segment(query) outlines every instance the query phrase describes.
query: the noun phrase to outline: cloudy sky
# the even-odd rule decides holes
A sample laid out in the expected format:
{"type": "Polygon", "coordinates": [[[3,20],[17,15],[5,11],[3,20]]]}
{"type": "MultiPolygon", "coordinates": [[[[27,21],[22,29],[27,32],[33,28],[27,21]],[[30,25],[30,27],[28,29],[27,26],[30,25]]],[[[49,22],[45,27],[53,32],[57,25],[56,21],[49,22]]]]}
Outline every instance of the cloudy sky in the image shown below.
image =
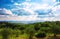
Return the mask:
{"type": "Polygon", "coordinates": [[[0,0],[0,21],[24,21],[28,22],[32,21],[36,22],[34,21],[60,21],[60,0],[0,0]]]}

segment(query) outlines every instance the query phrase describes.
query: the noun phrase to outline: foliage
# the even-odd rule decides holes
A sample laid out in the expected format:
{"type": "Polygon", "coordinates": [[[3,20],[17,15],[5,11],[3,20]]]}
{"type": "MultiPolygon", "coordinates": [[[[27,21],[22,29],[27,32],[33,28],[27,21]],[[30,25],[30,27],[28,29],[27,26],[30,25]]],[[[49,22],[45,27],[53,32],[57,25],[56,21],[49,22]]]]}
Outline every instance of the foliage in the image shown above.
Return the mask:
{"type": "Polygon", "coordinates": [[[11,33],[11,29],[6,29],[5,27],[2,31],[1,29],[1,32],[0,32],[2,36],[2,39],[9,39],[9,37],[11,33]]]}
{"type": "Polygon", "coordinates": [[[47,21],[46,22],[37,22],[37,23],[32,23],[32,24],[9,23],[9,22],[0,22],[0,33],[3,36],[3,39],[5,38],[4,36],[6,36],[6,39],[7,39],[7,37],[12,34],[12,35],[16,35],[16,37],[19,37],[19,35],[26,34],[29,35],[30,39],[36,34],[37,34],[37,37],[40,34],[41,36],[45,36],[48,32],[50,35],[51,33],[55,35],[60,34],[60,21],[51,21],[51,22],[47,21]],[[42,31],[40,32],[40,31],[42,31]],[[41,33],[41,32],[43,32],[41,33]],[[1,30],[2,29],[2,30],[1,30]]]}
{"type": "Polygon", "coordinates": [[[46,37],[46,33],[41,33],[43,32],[39,33],[36,35],[35,34],[36,38],[42,38],[46,37]]]}

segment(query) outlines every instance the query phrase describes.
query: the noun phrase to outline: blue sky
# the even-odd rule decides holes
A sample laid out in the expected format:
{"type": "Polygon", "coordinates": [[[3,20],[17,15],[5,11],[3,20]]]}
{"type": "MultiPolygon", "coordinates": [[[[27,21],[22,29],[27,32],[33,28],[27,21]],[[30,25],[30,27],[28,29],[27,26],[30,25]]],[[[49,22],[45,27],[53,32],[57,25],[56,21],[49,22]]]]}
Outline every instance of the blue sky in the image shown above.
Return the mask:
{"type": "Polygon", "coordinates": [[[32,21],[36,22],[34,21],[60,21],[60,0],[0,0],[0,21],[24,21],[28,22],[32,21]]]}

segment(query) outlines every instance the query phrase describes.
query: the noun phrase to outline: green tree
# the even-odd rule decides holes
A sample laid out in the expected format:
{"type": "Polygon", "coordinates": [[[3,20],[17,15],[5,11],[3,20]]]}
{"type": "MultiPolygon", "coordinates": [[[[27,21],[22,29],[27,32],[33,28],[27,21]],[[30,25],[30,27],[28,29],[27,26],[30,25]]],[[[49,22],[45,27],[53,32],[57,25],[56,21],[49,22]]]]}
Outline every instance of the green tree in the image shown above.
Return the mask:
{"type": "Polygon", "coordinates": [[[33,37],[35,33],[34,26],[33,25],[29,25],[26,29],[27,30],[25,30],[28,35],[29,35],[29,39],[33,39],[33,37]]]}
{"type": "Polygon", "coordinates": [[[53,24],[51,28],[52,34],[53,32],[55,37],[57,34],[60,34],[60,26],[59,26],[55,24],[53,24]]]}
{"type": "Polygon", "coordinates": [[[7,28],[9,29],[5,28],[1,31],[2,39],[9,39],[9,35],[10,36],[12,32],[11,33],[11,29],[7,28]]]}

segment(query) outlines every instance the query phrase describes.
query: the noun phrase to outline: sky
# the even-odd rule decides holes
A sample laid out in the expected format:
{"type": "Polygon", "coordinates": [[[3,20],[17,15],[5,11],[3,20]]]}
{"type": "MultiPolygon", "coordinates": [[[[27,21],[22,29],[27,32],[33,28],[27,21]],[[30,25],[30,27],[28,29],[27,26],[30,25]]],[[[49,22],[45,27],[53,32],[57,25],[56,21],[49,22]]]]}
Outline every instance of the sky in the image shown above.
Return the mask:
{"type": "Polygon", "coordinates": [[[35,22],[48,21],[60,21],[60,0],[0,0],[0,21],[21,21],[26,22],[24,21],[29,22],[33,22],[31,21],[35,22]]]}

